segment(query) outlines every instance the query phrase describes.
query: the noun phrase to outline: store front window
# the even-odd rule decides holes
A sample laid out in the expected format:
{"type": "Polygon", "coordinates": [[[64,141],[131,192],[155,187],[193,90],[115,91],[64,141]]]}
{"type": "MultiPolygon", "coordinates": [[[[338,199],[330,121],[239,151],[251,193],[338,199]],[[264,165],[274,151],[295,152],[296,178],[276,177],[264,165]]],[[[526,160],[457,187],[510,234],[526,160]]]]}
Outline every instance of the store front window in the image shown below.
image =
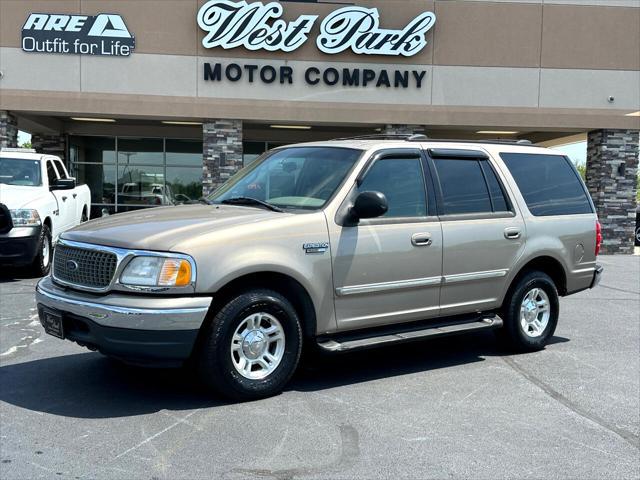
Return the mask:
{"type": "Polygon", "coordinates": [[[285,145],[281,143],[265,142],[259,142],[247,141],[243,143],[243,166],[248,166],[265,152],[274,148],[285,145]]]}
{"type": "Polygon", "coordinates": [[[85,183],[90,187],[92,194],[92,206],[91,219],[109,214],[163,205],[174,205],[197,202],[202,196],[202,141],[161,138],[96,137],[82,136],[72,136],[69,140],[69,157],[72,174],[81,183],[85,183]]]}

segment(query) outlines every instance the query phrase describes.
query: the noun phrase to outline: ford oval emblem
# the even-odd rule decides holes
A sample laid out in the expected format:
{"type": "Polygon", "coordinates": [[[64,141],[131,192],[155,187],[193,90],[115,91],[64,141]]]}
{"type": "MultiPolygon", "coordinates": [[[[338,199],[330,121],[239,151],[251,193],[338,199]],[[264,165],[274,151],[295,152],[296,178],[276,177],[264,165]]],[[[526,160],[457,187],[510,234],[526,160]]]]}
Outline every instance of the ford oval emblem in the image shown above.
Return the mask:
{"type": "Polygon", "coordinates": [[[73,260],[67,260],[66,265],[67,269],[70,271],[74,271],[78,270],[79,266],[77,262],[73,260]]]}

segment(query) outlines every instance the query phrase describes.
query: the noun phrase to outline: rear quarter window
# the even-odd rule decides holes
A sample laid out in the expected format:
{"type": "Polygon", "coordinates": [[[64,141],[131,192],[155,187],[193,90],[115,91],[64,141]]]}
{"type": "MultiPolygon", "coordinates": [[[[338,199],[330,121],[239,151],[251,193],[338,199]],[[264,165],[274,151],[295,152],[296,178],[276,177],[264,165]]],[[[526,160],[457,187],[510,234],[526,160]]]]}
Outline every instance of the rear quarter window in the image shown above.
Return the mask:
{"type": "Polygon", "coordinates": [[[517,153],[501,153],[500,155],[514,179],[531,213],[536,216],[568,215],[594,213],[588,195],[578,174],[565,156],[557,155],[548,155],[517,153]]]}

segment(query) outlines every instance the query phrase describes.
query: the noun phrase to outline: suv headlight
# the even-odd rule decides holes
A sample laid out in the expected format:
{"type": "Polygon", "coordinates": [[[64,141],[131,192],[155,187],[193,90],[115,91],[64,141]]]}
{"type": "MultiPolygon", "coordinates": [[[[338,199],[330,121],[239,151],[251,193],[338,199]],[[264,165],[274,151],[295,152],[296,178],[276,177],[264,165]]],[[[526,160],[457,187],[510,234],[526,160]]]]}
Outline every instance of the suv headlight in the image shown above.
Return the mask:
{"type": "Polygon", "coordinates": [[[132,259],[124,269],[120,277],[120,283],[125,285],[147,287],[180,287],[187,286],[191,283],[192,277],[192,265],[187,259],[166,257],[139,256],[132,259]]]}
{"type": "Polygon", "coordinates": [[[14,227],[26,227],[41,226],[41,220],[39,215],[37,211],[33,209],[16,209],[14,210],[10,210],[10,213],[14,227]]]}

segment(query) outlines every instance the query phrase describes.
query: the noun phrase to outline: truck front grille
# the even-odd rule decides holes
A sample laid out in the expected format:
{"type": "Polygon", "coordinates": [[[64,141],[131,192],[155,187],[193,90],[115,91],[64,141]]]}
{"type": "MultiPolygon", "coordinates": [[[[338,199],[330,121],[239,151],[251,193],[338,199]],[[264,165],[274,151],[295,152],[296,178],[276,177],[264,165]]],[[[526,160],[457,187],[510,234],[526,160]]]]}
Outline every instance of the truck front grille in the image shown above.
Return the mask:
{"type": "Polygon", "coordinates": [[[117,256],[113,253],[82,248],[73,247],[59,243],[55,250],[53,269],[53,275],[54,279],[60,280],[68,284],[95,289],[102,289],[109,286],[114,275],[117,265],[117,256]]]}
{"type": "Polygon", "coordinates": [[[9,210],[4,204],[0,203],[0,233],[6,233],[12,229],[12,221],[9,210]]]}

